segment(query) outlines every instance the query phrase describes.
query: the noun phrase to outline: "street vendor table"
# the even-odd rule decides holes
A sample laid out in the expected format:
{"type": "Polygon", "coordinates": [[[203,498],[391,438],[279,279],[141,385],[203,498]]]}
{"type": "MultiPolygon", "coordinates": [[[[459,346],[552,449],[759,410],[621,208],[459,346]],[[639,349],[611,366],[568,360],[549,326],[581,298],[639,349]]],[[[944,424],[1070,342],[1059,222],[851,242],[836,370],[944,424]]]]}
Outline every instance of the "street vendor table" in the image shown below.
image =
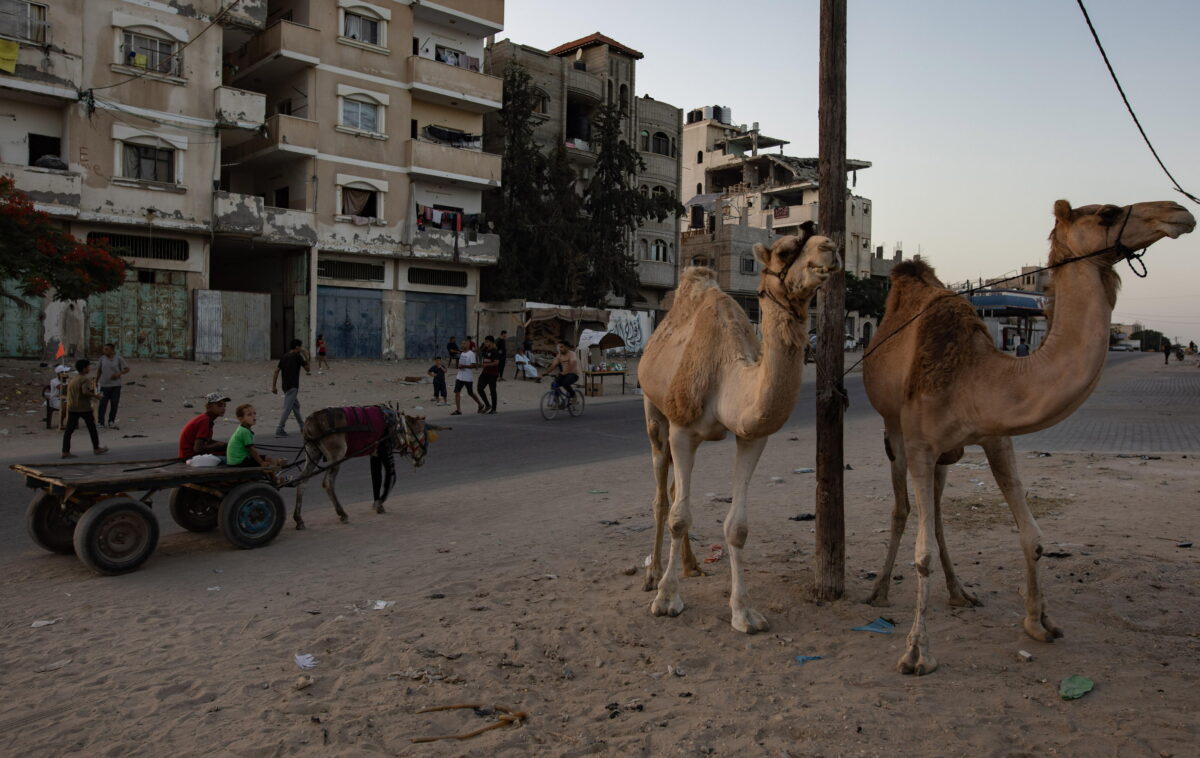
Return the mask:
{"type": "Polygon", "coordinates": [[[604,370],[600,371],[585,371],[585,384],[588,394],[593,395],[595,394],[598,378],[600,386],[603,386],[604,378],[608,376],[620,376],[622,383],[622,394],[625,394],[626,374],[627,372],[623,370],[604,370]]]}

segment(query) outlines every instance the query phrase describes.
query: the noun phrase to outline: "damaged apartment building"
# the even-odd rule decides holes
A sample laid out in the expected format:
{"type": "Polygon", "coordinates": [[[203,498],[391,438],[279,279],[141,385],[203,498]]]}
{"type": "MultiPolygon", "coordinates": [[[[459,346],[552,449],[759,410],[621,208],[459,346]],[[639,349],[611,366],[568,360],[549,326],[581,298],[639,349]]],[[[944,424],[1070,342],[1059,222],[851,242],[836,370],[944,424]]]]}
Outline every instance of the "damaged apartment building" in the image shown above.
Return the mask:
{"type": "MultiPolygon", "coordinates": [[[[503,39],[489,48],[489,71],[501,76],[509,61],[515,61],[530,74],[538,102],[534,137],[548,156],[558,144],[564,145],[581,195],[591,178],[597,155],[592,124],[596,111],[607,104],[619,108],[622,132],[627,143],[635,145],[645,167],[634,179],[642,192],[680,196],[680,150],[682,110],[646,95],[636,97],[636,64],[644,55],[598,32],[545,51],[503,39]]],[[[638,266],[639,292],[633,307],[641,311],[661,311],[663,298],[677,285],[680,220],[672,217],[660,222],[650,219],[630,238],[630,251],[638,266]]],[[[503,131],[494,115],[485,117],[486,150],[502,152],[503,131]]]]}
{"type": "Polygon", "coordinates": [[[245,360],[279,355],[292,337],[309,343],[320,332],[337,358],[427,357],[451,335],[463,335],[477,297],[479,269],[496,261],[499,240],[480,221],[481,193],[501,184],[500,156],[482,152],[483,114],[501,108],[501,80],[483,73],[484,40],[503,29],[503,0],[257,0],[154,3],[116,0],[0,0],[0,51],[15,51],[15,64],[0,63],[0,112],[9,118],[0,150],[0,169],[78,239],[104,238],[132,267],[122,288],[75,303],[32,302],[32,312],[5,304],[2,355],[37,357],[61,341],[73,355],[93,355],[109,340],[127,357],[245,360]]]}
{"type": "MultiPolygon", "coordinates": [[[[781,151],[788,142],[762,133],[758,123],[735,125],[729,107],[707,106],[689,111],[683,125],[681,182],[686,194],[687,222],[681,239],[683,265],[706,265],[716,269],[720,286],[734,297],[756,323],[759,317],[757,289],[762,267],[753,254],[753,245],[758,242],[770,246],[775,235],[797,234],[802,223],[819,220],[818,159],[787,156],[781,151]]],[[[846,235],[843,255],[845,270],[856,277],[887,276],[893,263],[871,249],[871,200],[851,193],[846,200],[846,235]]],[[[847,317],[846,334],[854,338],[869,338],[877,323],[852,311],[847,317]]],[[[857,171],[871,167],[868,161],[848,159],[845,165],[853,183],[857,171]]]]}

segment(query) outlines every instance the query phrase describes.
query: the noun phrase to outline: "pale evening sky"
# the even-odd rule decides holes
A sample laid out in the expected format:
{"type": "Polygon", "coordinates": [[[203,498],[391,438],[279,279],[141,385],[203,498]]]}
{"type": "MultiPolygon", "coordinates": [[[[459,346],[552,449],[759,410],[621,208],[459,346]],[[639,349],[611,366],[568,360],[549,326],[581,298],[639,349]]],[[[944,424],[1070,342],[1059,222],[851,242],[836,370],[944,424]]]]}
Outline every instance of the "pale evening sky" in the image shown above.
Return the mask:
{"type": "MultiPolygon", "coordinates": [[[[873,200],[873,243],[889,253],[901,241],[906,255],[921,251],[945,282],[1013,273],[1022,265],[1044,265],[1054,200],[1065,197],[1074,205],[1173,199],[1199,215],[1200,208],[1173,190],[1128,116],[1074,0],[909,0],[850,0],[848,23],[848,156],[873,162],[873,167],[859,173],[855,192],[873,200]]],[[[764,134],[792,141],[784,150],[796,156],[817,156],[818,1],[770,0],[752,3],[705,0],[605,0],[600,4],[563,0],[507,0],[503,37],[544,50],[599,31],[646,55],[638,64],[637,91],[687,110],[706,105],[731,106],[736,124],[758,121],[764,134]]],[[[1185,190],[1200,196],[1200,98],[1195,81],[1195,38],[1200,29],[1200,3],[1195,0],[1084,0],[1135,111],[1165,163],[1185,190]]],[[[1150,277],[1138,280],[1121,264],[1123,287],[1113,320],[1138,321],[1178,339],[1200,341],[1200,231],[1177,239],[1159,241],[1146,256],[1150,277]]]]}

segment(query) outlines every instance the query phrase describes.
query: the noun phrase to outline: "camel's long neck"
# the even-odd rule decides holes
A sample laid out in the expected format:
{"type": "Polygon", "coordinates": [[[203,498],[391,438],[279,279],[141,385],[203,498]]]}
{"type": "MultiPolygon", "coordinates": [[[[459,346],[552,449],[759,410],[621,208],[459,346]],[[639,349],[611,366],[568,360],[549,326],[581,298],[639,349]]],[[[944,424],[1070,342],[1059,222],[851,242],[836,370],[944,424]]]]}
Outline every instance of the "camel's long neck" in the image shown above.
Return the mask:
{"type": "Polygon", "coordinates": [[[747,436],[762,436],[778,430],[790,415],[800,387],[808,319],[806,310],[801,318],[783,310],[771,301],[760,298],[762,340],[760,360],[751,369],[756,387],[752,402],[744,408],[737,433],[747,436]]]}
{"type": "Polygon", "coordinates": [[[1003,435],[1023,434],[1050,427],[1070,415],[1086,400],[1097,384],[1107,356],[1110,319],[1113,308],[1098,266],[1088,263],[1072,263],[1055,270],[1053,283],[1054,305],[1051,327],[1041,346],[1028,357],[1016,359],[1001,354],[993,357],[1002,364],[984,367],[996,378],[987,382],[1004,400],[1003,404],[986,403],[997,411],[994,421],[1003,435]]]}

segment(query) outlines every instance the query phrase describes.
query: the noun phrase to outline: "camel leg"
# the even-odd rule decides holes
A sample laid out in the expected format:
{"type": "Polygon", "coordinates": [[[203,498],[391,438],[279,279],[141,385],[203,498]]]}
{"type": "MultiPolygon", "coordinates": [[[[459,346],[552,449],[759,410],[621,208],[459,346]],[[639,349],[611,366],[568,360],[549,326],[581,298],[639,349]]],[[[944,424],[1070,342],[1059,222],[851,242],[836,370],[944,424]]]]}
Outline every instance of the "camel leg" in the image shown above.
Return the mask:
{"type": "Polygon", "coordinates": [[[344,510],[337,497],[335,491],[335,487],[336,477],[340,466],[336,465],[328,470],[323,480],[323,488],[333,504],[341,522],[348,523],[348,515],[344,510]]]}
{"type": "Polygon", "coordinates": [[[939,552],[939,556],[942,567],[949,596],[949,602],[951,606],[964,607],[979,606],[983,603],[974,595],[966,592],[957,576],[945,542],[943,526],[942,509],[942,495],[945,487],[948,465],[935,465],[935,487],[934,496],[935,518],[935,531],[939,552]]]}
{"type": "Polygon", "coordinates": [[[655,615],[677,616],[682,612],[684,605],[679,593],[679,579],[683,560],[684,546],[688,540],[691,520],[690,509],[690,480],[694,464],[695,451],[699,443],[687,430],[671,427],[669,434],[671,455],[674,466],[675,496],[668,518],[672,540],[669,558],[655,598],[651,605],[651,612],[655,615]]]}
{"type": "Polygon", "coordinates": [[[731,589],[730,597],[731,623],[734,629],[748,634],[768,630],[768,621],[761,613],[750,607],[743,583],[741,567],[741,552],[748,534],[746,499],[749,482],[767,441],[766,437],[754,439],[743,439],[739,437],[737,443],[732,504],[724,523],[724,532],[730,559],[731,589]]]}
{"type": "Polygon", "coordinates": [[[903,437],[888,430],[885,436],[885,448],[888,454],[890,464],[894,503],[891,519],[891,531],[885,563],[876,579],[872,592],[865,602],[875,606],[885,607],[891,605],[888,595],[892,581],[892,574],[899,544],[904,532],[910,509],[908,494],[908,480],[907,463],[903,443],[903,437]]]}
{"type": "Polygon", "coordinates": [[[662,577],[661,547],[670,504],[668,479],[670,472],[671,461],[669,435],[669,423],[665,416],[647,399],[644,403],[648,435],[651,448],[653,473],[655,484],[653,507],[655,522],[655,532],[650,564],[646,568],[643,590],[648,591],[656,589],[662,577]]]}
{"type": "Polygon", "coordinates": [[[934,502],[936,453],[927,447],[906,450],[909,470],[912,477],[918,516],[918,531],[916,540],[915,563],[917,574],[917,600],[912,627],[907,638],[907,648],[896,666],[901,673],[922,675],[933,672],[937,667],[937,662],[930,652],[925,618],[928,606],[929,588],[929,575],[933,556],[931,540],[935,538],[935,509],[934,502]]]}
{"type": "Polygon", "coordinates": [[[997,483],[1010,507],[1020,534],[1020,540],[1025,559],[1026,583],[1024,594],[1026,614],[1023,625],[1028,635],[1042,642],[1051,642],[1056,638],[1064,636],[1062,630],[1053,623],[1046,614],[1044,598],[1040,590],[1038,576],[1038,562],[1043,552],[1042,534],[1026,502],[1023,487],[1018,476],[1011,438],[999,437],[985,441],[982,445],[997,483]]]}

